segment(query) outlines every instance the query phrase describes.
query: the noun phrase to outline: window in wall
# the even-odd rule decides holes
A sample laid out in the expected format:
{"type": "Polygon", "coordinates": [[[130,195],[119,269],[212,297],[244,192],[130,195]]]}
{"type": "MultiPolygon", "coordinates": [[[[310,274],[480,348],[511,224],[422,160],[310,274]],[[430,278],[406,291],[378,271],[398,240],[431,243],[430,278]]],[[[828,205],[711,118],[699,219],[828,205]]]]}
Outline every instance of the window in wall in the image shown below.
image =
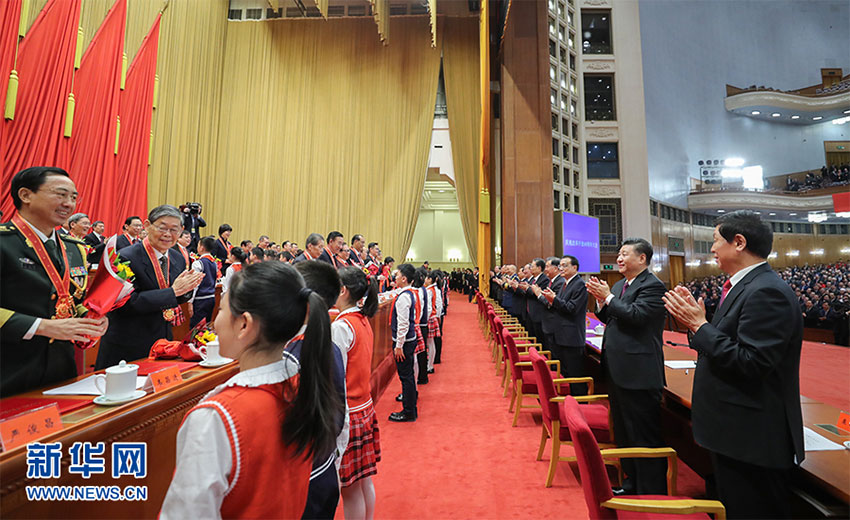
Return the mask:
{"type": "Polygon", "coordinates": [[[588,199],[588,214],[599,219],[599,235],[600,251],[608,253],[616,253],[622,240],[621,215],[621,203],[620,199],[588,199]]]}
{"type": "Polygon", "coordinates": [[[570,113],[571,113],[573,117],[579,117],[579,115],[577,109],[577,104],[576,100],[571,100],[570,109],[570,113]]]}
{"type": "Polygon", "coordinates": [[[549,0],[548,5],[549,10],[551,11],[555,11],[556,7],[556,2],[553,0],[549,0]]]}
{"type": "Polygon", "coordinates": [[[550,64],[550,79],[551,81],[555,81],[557,77],[556,65],[550,64]]]}
{"type": "Polygon", "coordinates": [[[565,137],[569,137],[569,124],[568,119],[564,118],[561,118],[561,132],[565,137]]]}
{"type": "Polygon", "coordinates": [[[620,178],[618,164],[618,148],[617,143],[593,143],[587,142],[587,174],[588,178],[620,178]]]}
{"type": "Polygon", "coordinates": [[[572,27],[574,26],[573,22],[573,18],[572,13],[569,13],[568,11],[567,16],[568,24],[571,28],[572,27]]]}
{"type": "Polygon", "coordinates": [[[571,32],[569,35],[568,42],[568,46],[571,50],[575,48],[575,34],[571,32]]]}
{"type": "Polygon", "coordinates": [[[573,164],[578,164],[579,162],[579,151],[577,147],[573,147],[572,160],[573,164]]]}
{"type": "Polygon", "coordinates": [[[560,200],[561,196],[559,191],[556,190],[552,193],[554,193],[554,209],[559,211],[560,207],[560,200]]]}
{"type": "Polygon", "coordinates": [[[549,18],[548,20],[549,26],[549,32],[550,36],[555,37],[557,33],[556,30],[557,25],[556,24],[555,20],[553,18],[549,18]]]}
{"type": "Polygon", "coordinates": [[[582,45],[584,54],[612,54],[613,52],[611,41],[611,14],[610,10],[582,10],[582,45]]]}
{"type": "Polygon", "coordinates": [[[570,198],[568,194],[565,194],[564,199],[564,209],[565,211],[569,211],[571,210],[570,205],[570,198]]]}
{"type": "Polygon", "coordinates": [[[616,120],[614,97],[614,80],[613,75],[597,75],[585,74],[584,79],[585,115],[587,120],[594,121],[598,120],[609,121],[616,120]]]}
{"type": "Polygon", "coordinates": [[[557,52],[558,48],[556,43],[551,39],[549,41],[549,52],[551,57],[556,58],[557,58],[557,52]]]}
{"type": "Polygon", "coordinates": [[[550,105],[554,107],[556,106],[558,97],[557,92],[555,89],[550,89],[550,105]]]}
{"type": "MultiPolygon", "coordinates": [[[[576,56],[571,54],[569,60],[570,66],[570,70],[575,71],[576,69],[576,56]]],[[[564,62],[562,58],[562,62],[564,62]]]]}
{"type": "Polygon", "coordinates": [[[564,182],[565,186],[569,187],[570,185],[570,179],[571,175],[569,170],[565,168],[563,174],[564,182]]]}
{"type": "Polygon", "coordinates": [[[578,190],[579,189],[581,189],[580,182],[580,174],[578,171],[574,171],[573,187],[578,190]]]}
{"type": "Polygon", "coordinates": [[[566,10],[565,4],[563,2],[559,2],[558,7],[559,7],[558,12],[558,14],[560,18],[564,18],[567,11],[566,10]]]}
{"type": "Polygon", "coordinates": [[[562,153],[561,157],[565,160],[569,160],[569,145],[566,143],[562,143],[562,153]]]}
{"type": "Polygon", "coordinates": [[[560,148],[558,139],[553,137],[552,140],[552,154],[554,157],[558,157],[559,149],[560,148]]]}
{"type": "Polygon", "coordinates": [[[566,111],[567,109],[568,103],[568,99],[566,95],[565,94],[561,94],[561,104],[560,106],[562,111],[566,111]]]}
{"type": "Polygon", "coordinates": [[[561,47],[560,57],[560,61],[562,65],[566,65],[568,63],[567,60],[567,53],[565,48],[561,47]]]}
{"type": "Polygon", "coordinates": [[[570,91],[573,95],[577,94],[576,84],[576,80],[573,76],[570,79],[570,91]]]}
{"type": "Polygon", "coordinates": [[[553,168],[553,182],[558,183],[560,183],[560,169],[558,165],[554,163],[553,168]]]}
{"type": "Polygon", "coordinates": [[[571,126],[572,133],[572,137],[574,140],[578,140],[578,126],[575,122],[571,126]]]}
{"type": "Polygon", "coordinates": [[[565,72],[561,72],[560,77],[560,87],[564,89],[567,89],[567,73],[565,72]]]}
{"type": "Polygon", "coordinates": [[[574,200],[573,209],[576,213],[580,213],[581,212],[580,201],[580,197],[576,194],[573,198],[574,200]]]}
{"type": "MultiPolygon", "coordinates": [[[[559,24],[559,39],[562,43],[566,38],[567,31],[565,26],[561,24],[560,26],[559,24]]],[[[572,48],[572,40],[570,40],[570,45],[572,48]]]]}
{"type": "Polygon", "coordinates": [[[558,131],[558,126],[559,118],[558,114],[552,112],[551,117],[551,124],[552,130],[553,132],[558,131]]]}
{"type": "Polygon", "coordinates": [[[657,202],[650,200],[650,212],[651,216],[657,216],[657,206],[658,206],[657,202]]]}
{"type": "Polygon", "coordinates": [[[258,20],[262,18],[262,8],[252,8],[250,9],[246,9],[245,11],[246,15],[246,19],[254,19],[258,20]]]}

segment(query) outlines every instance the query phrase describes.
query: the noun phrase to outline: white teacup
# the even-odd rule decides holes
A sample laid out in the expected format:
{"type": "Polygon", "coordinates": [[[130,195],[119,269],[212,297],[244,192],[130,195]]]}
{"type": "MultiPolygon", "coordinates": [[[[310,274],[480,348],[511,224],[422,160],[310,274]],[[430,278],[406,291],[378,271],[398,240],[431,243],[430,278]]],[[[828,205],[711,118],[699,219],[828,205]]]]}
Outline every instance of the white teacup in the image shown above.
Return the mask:
{"type": "Polygon", "coordinates": [[[136,383],[139,365],[133,364],[128,364],[123,359],[119,364],[106,369],[104,374],[99,374],[95,377],[94,382],[95,386],[107,400],[118,400],[131,398],[134,394],[136,390],[136,383]]]}
{"type": "Polygon", "coordinates": [[[594,328],[595,335],[603,335],[604,333],[604,327],[601,323],[594,328]]]}
{"type": "Polygon", "coordinates": [[[220,362],[223,359],[220,355],[220,346],[218,340],[213,340],[198,349],[202,358],[205,362],[212,363],[220,362]]]}

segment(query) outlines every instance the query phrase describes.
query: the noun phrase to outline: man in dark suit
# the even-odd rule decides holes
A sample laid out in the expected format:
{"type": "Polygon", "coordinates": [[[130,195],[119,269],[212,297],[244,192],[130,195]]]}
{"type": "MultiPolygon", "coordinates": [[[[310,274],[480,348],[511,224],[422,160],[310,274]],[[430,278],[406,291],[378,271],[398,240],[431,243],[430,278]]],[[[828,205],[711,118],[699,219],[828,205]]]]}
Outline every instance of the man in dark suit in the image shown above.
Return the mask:
{"type": "MultiPolygon", "coordinates": [[[[556,315],[552,310],[550,306],[550,302],[543,293],[545,289],[541,289],[538,285],[532,285],[531,289],[535,297],[542,307],[542,311],[541,330],[543,337],[540,339],[545,349],[551,350],[554,343],[554,337],[556,315]]],[[[551,257],[546,260],[546,265],[544,269],[544,274],[551,280],[545,290],[556,293],[560,291],[565,282],[564,278],[560,275],[560,258],[555,257],[551,257]]]]}
{"type": "MultiPolygon", "coordinates": [[[[617,257],[618,270],[625,278],[618,281],[610,290],[605,282],[591,276],[586,288],[597,301],[597,317],[607,326],[603,337],[602,358],[603,372],[607,377],[615,438],[619,447],[659,447],[664,446],[661,429],[661,394],[665,381],[662,344],[663,327],[666,315],[662,298],[666,289],[663,283],[648,270],[653,251],[651,246],[645,239],[625,239],[617,257]]],[[[666,478],[667,462],[663,459],[623,459],[623,468],[627,476],[617,493],[665,495],[667,491],[666,478]]]]}
{"type": "Polygon", "coordinates": [[[147,239],[122,250],[120,255],[128,261],[135,276],[133,284],[135,289],[127,303],[109,314],[109,327],[101,342],[95,368],[100,369],[118,364],[122,360],[131,361],[148,356],[152,344],[159,339],[172,339],[172,322],[179,304],[189,300],[193,291],[203,279],[204,274],[193,270],[186,270],[185,261],[182,254],[173,248],[183,228],[181,214],[175,206],[163,205],[152,209],[145,224],[148,229],[147,239]]]}
{"type": "Polygon", "coordinates": [[[305,250],[300,254],[296,256],[293,262],[295,264],[302,262],[302,261],[317,260],[323,251],[324,249],[324,238],[319,233],[311,233],[307,238],[305,242],[305,250]]]}
{"type": "Polygon", "coordinates": [[[126,219],[123,225],[123,233],[117,237],[116,244],[116,252],[140,241],[139,236],[145,228],[140,217],[136,216],[131,216],[126,219]]]}
{"type": "Polygon", "coordinates": [[[717,312],[710,323],[706,321],[704,304],[678,288],[667,293],[664,298],[667,310],[693,333],[689,345],[699,353],[693,386],[692,419],[695,441],[711,453],[718,495],[725,506],[729,518],[783,518],[789,516],[789,476],[791,468],[805,459],[800,398],[799,373],[803,328],[802,318],[794,292],[771,268],[766,259],[772,250],[772,230],[753,211],[741,210],[726,214],[717,220],[711,249],[720,268],[729,275],[717,312]]]}
{"type": "Polygon", "coordinates": [[[535,295],[533,287],[538,286],[541,290],[547,288],[550,282],[549,278],[543,271],[546,266],[546,262],[541,258],[535,258],[531,264],[531,280],[526,284],[525,289],[521,284],[520,288],[524,290],[526,297],[528,315],[528,319],[533,336],[541,342],[545,339],[542,327],[543,316],[546,311],[546,307],[538,301],[537,296],[535,295]]]}
{"type": "MultiPolygon", "coordinates": [[[[550,303],[550,311],[553,316],[550,323],[551,336],[549,340],[553,354],[561,363],[561,374],[565,377],[584,377],[584,356],[586,333],[586,317],[588,294],[584,281],[578,274],[579,262],[575,257],[568,255],[560,261],[560,276],[564,281],[557,292],[552,286],[542,294],[550,303]]],[[[587,387],[585,383],[570,384],[570,394],[575,395],[587,395],[587,387]]],[[[544,320],[544,332],[547,325],[544,320]]]]}
{"type": "Polygon", "coordinates": [[[202,211],[202,206],[198,203],[187,203],[181,207],[183,228],[189,231],[192,238],[189,248],[189,251],[196,252],[197,243],[200,239],[200,227],[206,227],[207,223],[200,215],[202,211]]]}
{"type": "Polygon", "coordinates": [[[9,194],[17,212],[11,221],[0,225],[0,346],[0,397],[6,397],[77,376],[72,341],[88,342],[89,338],[101,337],[108,326],[106,317],[95,319],[82,318],[77,305],[84,299],[87,275],[83,244],[68,234],[60,235],[56,230],[75,209],[77,197],[76,186],[63,169],[52,167],[32,167],[19,172],[13,177],[9,194]],[[48,269],[57,277],[57,285],[49,278],[48,269]],[[67,271],[70,279],[66,282],[62,278],[67,271]]]}
{"type": "Polygon", "coordinates": [[[344,266],[339,260],[338,256],[344,244],[344,237],[342,233],[338,231],[331,231],[328,235],[326,241],[326,245],[317,259],[331,265],[337,269],[344,266]]]}
{"type": "Polygon", "coordinates": [[[91,232],[84,236],[84,242],[89,246],[93,248],[96,247],[104,242],[104,235],[105,227],[103,221],[98,220],[93,223],[91,228],[91,232]]]}

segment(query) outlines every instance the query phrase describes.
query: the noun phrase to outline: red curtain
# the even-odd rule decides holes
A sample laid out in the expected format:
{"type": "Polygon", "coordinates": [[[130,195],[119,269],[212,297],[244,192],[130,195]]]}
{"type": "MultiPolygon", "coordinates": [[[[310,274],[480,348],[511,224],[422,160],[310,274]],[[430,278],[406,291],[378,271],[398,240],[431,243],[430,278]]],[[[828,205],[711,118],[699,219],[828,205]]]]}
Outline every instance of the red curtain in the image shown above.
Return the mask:
{"type": "Polygon", "coordinates": [[[121,129],[119,141],[117,196],[117,213],[122,219],[132,215],[147,215],[147,178],[153,103],[153,96],[156,68],[161,13],[155,21],[128,70],[124,91],[121,95],[119,112],[121,120],[121,129]]]}
{"type": "Polygon", "coordinates": [[[19,46],[18,57],[19,86],[15,117],[12,121],[4,120],[1,130],[2,156],[2,180],[3,196],[0,206],[5,218],[12,216],[13,204],[7,190],[15,173],[22,169],[33,166],[58,166],[67,169],[70,156],[69,140],[63,137],[67,100],[71,89],[80,13],[80,0],[49,0],[19,46]]]}
{"type": "Polygon", "coordinates": [[[117,160],[115,153],[116,121],[119,112],[120,86],[127,5],[126,0],[117,0],[92,40],[81,61],[81,66],[76,75],[74,90],[76,102],[74,123],[71,145],[70,173],[75,182],[79,195],[77,210],[88,214],[92,221],[104,220],[107,236],[120,231],[120,215],[115,211],[117,160]]]}

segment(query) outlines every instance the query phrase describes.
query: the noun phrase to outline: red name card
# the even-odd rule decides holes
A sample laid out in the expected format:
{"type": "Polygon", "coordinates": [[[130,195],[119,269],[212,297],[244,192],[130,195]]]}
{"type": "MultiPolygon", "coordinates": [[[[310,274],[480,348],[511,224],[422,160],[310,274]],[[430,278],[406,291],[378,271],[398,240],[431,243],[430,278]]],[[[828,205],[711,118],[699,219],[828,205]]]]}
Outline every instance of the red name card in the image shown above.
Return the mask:
{"type": "Polygon", "coordinates": [[[153,386],[154,393],[173,387],[183,382],[183,379],[178,365],[171,365],[171,366],[149,374],[150,379],[153,386]]]}
{"type": "Polygon", "coordinates": [[[58,406],[54,403],[47,406],[37,408],[4,420],[0,422],[0,440],[4,452],[16,447],[27,444],[52,433],[60,431],[63,427],[61,420],[58,406]]]}

